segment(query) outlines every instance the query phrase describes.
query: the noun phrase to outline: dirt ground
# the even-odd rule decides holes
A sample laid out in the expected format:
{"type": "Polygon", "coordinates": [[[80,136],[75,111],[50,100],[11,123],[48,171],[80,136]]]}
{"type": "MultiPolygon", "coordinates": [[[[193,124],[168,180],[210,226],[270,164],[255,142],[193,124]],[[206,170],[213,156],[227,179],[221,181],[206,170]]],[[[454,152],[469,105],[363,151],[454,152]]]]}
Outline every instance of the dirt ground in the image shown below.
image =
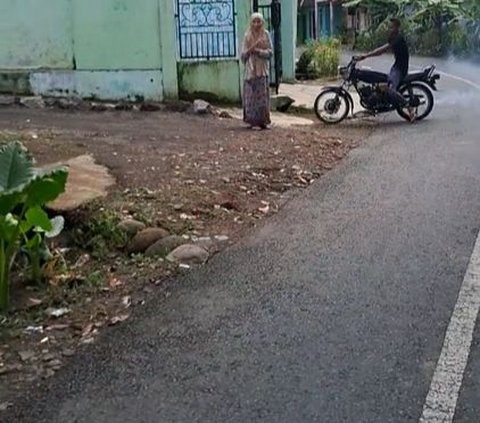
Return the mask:
{"type": "Polygon", "coordinates": [[[92,154],[97,162],[108,167],[117,182],[108,197],[81,210],[67,215],[67,232],[58,245],[68,252],[64,254],[67,270],[41,287],[32,287],[20,282],[14,288],[14,310],[0,320],[0,410],[7,407],[24,388],[54,374],[81,345],[91,343],[101,328],[126,320],[134,308],[143,304],[154,290],[162,290],[167,298],[174,285],[172,276],[180,269],[162,259],[150,259],[140,256],[127,256],[122,249],[106,245],[96,249],[89,245],[69,244],[78,227],[93,219],[108,227],[126,215],[144,222],[149,226],[158,226],[187,239],[219,236],[228,241],[215,246],[212,253],[235,241],[262,219],[279,210],[296,189],[307,187],[331,168],[374,129],[372,123],[350,123],[337,127],[318,125],[274,129],[267,131],[253,131],[245,129],[239,120],[166,111],[148,112],[85,112],[48,109],[26,109],[13,107],[0,109],[0,141],[20,139],[32,153],[39,164],[53,163],[84,154],[92,154]],[[47,313],[52,307],[64,311],[58,318],[47,313]]]}

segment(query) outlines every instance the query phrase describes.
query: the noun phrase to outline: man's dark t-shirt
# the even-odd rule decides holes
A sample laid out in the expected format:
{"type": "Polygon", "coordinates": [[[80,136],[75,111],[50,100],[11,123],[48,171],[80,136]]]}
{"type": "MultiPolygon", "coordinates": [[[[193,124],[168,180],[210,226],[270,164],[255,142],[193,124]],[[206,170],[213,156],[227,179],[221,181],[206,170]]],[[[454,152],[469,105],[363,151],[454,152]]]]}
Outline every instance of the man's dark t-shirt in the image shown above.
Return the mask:
{"type": "Polygon", "coordinates": [[[395,59],[394,67],[400,70],[403,75],[407,75],[409,66],[409,51],[407,43],[405,39],[402,34],[399,33],[394,35],[390,36],[388,42],[393,52],[395,59]]]}

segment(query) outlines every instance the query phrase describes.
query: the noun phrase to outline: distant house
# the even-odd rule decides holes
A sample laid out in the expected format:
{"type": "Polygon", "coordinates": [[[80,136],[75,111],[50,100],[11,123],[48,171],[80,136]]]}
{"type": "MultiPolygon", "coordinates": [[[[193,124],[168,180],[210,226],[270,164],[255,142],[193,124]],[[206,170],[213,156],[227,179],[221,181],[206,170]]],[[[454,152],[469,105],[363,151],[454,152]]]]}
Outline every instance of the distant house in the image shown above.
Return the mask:
{"type": "Polygon", "coordinates": [[[344,8],[345,34],[349,41],[351,41],[354,46],[355,43],[355,39],[357,35],[369,29],[371,25],[371,17],[365,7],[358,6],[356,7],[348,8],[344,8]]]}
{"type": "Polygon", "coordinates": [[[313,39],[319,39],[323,37],[340,36],[344,25],[342,3],[340,0],[299,0],[298,29],[298,33],[297,38],[301,44],[313,39]]]}
{"type": "Polygon", "coordinates": [[[344,7],[345,0],[298,0],[298,10],[297,39],[300,44],[304,44],[310,40],[319,39],[323,37],[353,37],[360,32],[368,29],[370,22],[368,13],[366,9],[361,7],[347,8],[344,7]]]}

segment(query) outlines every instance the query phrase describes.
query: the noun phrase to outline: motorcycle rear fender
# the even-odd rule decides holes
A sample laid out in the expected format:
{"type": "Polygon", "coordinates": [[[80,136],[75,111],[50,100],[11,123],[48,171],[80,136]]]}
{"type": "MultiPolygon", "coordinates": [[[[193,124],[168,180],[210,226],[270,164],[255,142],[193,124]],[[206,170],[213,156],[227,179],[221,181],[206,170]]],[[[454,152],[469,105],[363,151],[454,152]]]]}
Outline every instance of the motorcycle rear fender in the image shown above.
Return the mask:
{"type": "Polygon", "coordinates": [[[434,74],[433,76],[428,79],[427,84],[430,86],[432,90],[437,91],[438,91],[436,84],[439,79],[440,79],[440,75],[438,74],[434,74]]]}
{"type": "Polygon", "coordinates": [[[437,89],[435,85],[435,80],[429,81],[431,80],[417,80],[404,84],[402,84],[398,89],[398,91],[402,91],[405,88],[412,84],[418,84],[423,85],[435,91],[437,91],[437,89]]]}

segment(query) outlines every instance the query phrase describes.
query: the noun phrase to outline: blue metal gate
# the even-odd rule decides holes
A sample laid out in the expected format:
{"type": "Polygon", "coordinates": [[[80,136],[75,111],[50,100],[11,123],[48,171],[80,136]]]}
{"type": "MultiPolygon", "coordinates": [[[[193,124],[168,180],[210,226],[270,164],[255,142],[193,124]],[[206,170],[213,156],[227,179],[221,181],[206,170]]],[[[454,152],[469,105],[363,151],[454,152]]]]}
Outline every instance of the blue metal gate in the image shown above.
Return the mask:
{"type": "Polygon", "coordinates": [[[199,59],[206,60],[222,58],[233,58],[237,56],[236,17],[235,0],[176,0],[177,38],[180,59],[199,59]]]}

